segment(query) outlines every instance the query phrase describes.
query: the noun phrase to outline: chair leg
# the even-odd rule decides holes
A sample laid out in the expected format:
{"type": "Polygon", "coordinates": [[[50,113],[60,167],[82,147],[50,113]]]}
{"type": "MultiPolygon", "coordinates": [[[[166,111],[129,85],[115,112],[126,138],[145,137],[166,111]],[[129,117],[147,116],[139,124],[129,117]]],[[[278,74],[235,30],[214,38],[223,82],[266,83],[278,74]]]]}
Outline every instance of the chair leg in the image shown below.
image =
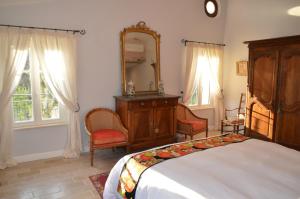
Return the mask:
{"type": "Polygon", "coordinates": [[[223,127],[224,129],[223,125],[223,121],[221,121],[221,135],[223,135],[223,127]]]}
{"type": "Polygon", "coordinates": [[[185,133],[185,140],[187,140],[187,135],[185,133]]]}
{"type": "Polygon", "coordinates": [[[208,136],[208,128],[206,128],[206,139],[208,136]]]}
{"type": "Polygon", "coordinates": [[[239,125],[237,125],[237,135],[239,132],[239,125]]]}
{"type": "Polygon", "coordinates": [[[189,136],[191,137],[191,140],[193,140],[193,135],[189,136]]]}
{"type": "Polygon", "coordinates": [[[91,161],[91,165],[93,168],[94,155],[94,149],[91,149],[90,154],[91,161]]]}

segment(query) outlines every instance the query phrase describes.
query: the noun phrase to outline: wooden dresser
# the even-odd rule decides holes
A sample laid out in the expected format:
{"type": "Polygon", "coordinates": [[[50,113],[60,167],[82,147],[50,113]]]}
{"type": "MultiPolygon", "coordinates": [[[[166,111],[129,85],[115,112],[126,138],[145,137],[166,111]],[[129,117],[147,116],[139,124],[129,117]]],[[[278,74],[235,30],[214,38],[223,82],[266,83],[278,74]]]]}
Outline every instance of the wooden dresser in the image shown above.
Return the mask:
{"type": "Polygon", "coordinates": [[[178,96],[166,95],[162,96],[154,95],[146,95],[144,96],[137,96],[133,97],[121,96],[116,96],[116,111],[119,115],[123,123],[128,130],[129,138],[129,150],[135,150],[143,148],[147,148],[170,143],[175,142],[176,124],[176,106],[178,102],[178,96]]]}
{"type": "Polygon", "coordinates": [[[245,42],[249,45],[248,86],[248,90],[246,122],[246,133],[250,136],[271,141],[296,149],[300,150],[300,36],[292,36],[288,37],[271,39],[245,42]]]}

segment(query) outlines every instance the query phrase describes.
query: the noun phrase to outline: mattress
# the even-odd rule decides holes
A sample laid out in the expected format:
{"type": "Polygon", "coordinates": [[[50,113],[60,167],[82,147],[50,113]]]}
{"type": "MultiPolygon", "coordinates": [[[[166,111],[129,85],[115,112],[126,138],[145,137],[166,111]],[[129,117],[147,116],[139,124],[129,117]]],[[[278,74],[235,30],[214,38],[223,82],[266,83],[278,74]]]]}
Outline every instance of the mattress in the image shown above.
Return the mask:
{"type": "MultiPolygon", "coordinates": [[[[289,198],[300,199],[300,152],[277,144],[254,139],[251,139],[246,141],[196,152],[179,158],[171,159],[155,165],[146,170],[142,175],[138,184],[135,196],[136,199],[168,199],[166,198],[178,199],[189,198],[193,199],[234,198],[269,198],[276,199],[289,198]]],[[[103,195],[105,199],[111,199],[122,198],[117,191],[120,174],[124,165],[132,155],[127,155],[118,161],[111,171],[106,183],[103,195]]]]}

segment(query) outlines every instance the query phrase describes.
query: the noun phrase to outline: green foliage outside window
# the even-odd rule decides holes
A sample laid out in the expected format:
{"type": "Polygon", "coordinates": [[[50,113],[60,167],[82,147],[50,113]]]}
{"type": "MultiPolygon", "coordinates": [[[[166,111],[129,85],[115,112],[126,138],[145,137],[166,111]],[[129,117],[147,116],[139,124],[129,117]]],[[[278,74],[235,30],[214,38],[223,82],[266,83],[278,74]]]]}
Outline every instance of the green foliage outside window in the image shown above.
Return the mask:
{"type": "Polygon", "coordinates": [[[19,86],[16,89],[15,93],[13,96],[13,111],[14,121],[28,121],[33,120],[33,108],[32,97],[28,88],[29,87],[19,86]]]}

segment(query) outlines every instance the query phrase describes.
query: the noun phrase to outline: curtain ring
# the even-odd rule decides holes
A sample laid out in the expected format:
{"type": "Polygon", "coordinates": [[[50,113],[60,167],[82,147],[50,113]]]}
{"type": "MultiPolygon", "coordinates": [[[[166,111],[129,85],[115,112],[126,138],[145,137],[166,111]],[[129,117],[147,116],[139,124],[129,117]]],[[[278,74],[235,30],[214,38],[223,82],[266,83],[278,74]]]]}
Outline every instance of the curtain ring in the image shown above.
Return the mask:
{"type": "Polygon", "coordinates": [[[76,108],[75,112],[79,112],[80,110],[80,106],[78,102],[77,102],[76,106],[77,104],[77,110],[76,108]]]}

